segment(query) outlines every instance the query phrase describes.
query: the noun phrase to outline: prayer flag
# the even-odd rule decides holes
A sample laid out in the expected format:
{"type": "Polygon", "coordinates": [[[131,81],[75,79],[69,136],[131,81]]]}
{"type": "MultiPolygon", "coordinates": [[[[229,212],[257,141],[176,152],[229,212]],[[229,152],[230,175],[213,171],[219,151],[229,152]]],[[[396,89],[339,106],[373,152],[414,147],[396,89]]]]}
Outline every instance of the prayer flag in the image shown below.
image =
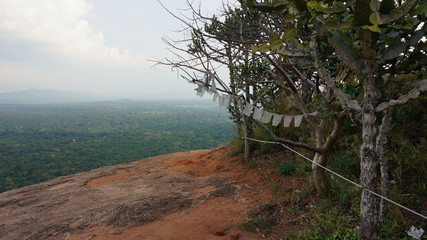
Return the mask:
{"type": "Polygon", "coordinates": [[[263,110],[259,108],[255,107],[254,114],[253,118],[258,121],[261,121],[263,113],[263,110]]]}
{"type": "Polygon", "coordinates": [[[290,127],[290,125],[292,121],[293,116],[287,115],[285,115],[284,118],[284,127],[290,127]]]}
{"type": "Polygon", "coordinates": [[[261,121],[262,122],[266,124],[270,122],[272,118],[273,114],[267,111],[264,111],[261,121]]]}
{"type": "Polygon", "coordinates": [[[218,100],[219,106],[222,107],[223,105],[224,100],[222,96],[220,95],[219,94],[218,100]]]}
{"type": "Polygon", "coordinates": [[[218,99],[219,95],[218,93],[215,93],[213,97],[213,100],[214,102],[218,99]]]}
{"type": "Polygon", "coordinates": [[[217,93],[217,90],[216,85],[214,80],[213,79],[210,90],[212,93],[217,93]]]}
{"type": "Polygon", "coordinates": [[[272,123],[273,126],[277,126],[281,121],[283,117],[283,115],[273,114],[273,118],[272,123]]]}
{"type": "Polygon", "coordinates": [[[205,92],[205,90],[202,85],[198,85],[197,94],[198,96],[203,97],[203,96],[205,92]]]}
{"type": "Polygon", "coordinates": [[[224,100],[224,107],[228,108],[230,105],[232,100],[232,96],[228,94],[224,94],[223,96],[224,100]]]}
{"type": "Polygon", "coordinates": [[[294,117],[294,127],[300,127],[302,120],[304,116],[305,115],[297,115],[295,116],[294,117]]]}
{"type": "Polygon", "coordinates": [[[254,108],[254,106],[247,102],[246,101],[245,109],[244,107],[243,114],[247,116],[251,116],[252,112],[252,111],[254,108]]]}

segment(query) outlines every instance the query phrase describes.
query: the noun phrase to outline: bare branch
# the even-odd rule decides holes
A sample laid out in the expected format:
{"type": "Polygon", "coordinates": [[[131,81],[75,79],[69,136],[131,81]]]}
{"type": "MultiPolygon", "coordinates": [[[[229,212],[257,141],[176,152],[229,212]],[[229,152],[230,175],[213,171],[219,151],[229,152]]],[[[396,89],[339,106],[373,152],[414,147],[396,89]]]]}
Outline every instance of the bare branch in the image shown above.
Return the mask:
{"type": "Polygon", "coordinates": [[[333,79],[330,75],[329,73],[321,63],[317,56],[317,54],[315,57],[317,65],[319,70],[319,74],[326,83],[326,85],[332,89],[340,102],[342,106],[346,106],[352,109],[359,111],[361,110],[361,107],[359,103],[355,100],[351,100],[351,97],[347,94],[337,87],[333,79]]]}
{"type": "Polygon", "coordinates": [[[314,83],[308,79],[296,68],[295,67],[287,58],[287,61],[291,70],[302,82],[316,91],[318,91],[318,89],[315,83],[314,83]]]}
{"type": "Polygon", "coordinates": [[[406,94],[401,96],[396,100],[391,100],[387,102],[384,102],[378,105],[375,109],[376,112],[381,112],[391,107],[399,105],[404,104],[410,100],[413,99],[417,98],[422,92],[427,91],[427,80],[421,80],[414,84],[416,85],[406,94]]]}

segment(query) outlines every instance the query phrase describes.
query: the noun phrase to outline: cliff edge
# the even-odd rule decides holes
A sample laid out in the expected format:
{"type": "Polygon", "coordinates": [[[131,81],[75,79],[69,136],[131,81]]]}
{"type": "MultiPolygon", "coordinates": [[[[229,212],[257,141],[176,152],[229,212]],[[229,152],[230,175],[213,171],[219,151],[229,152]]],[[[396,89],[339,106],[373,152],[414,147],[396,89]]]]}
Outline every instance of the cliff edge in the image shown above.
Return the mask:
{"type": "MultiPolygon", "coordinates": [[[[214,149],[175,153],[150,158],[126,164],[104,167],[87,172],[58,178],[42,183],[6,192],[0,194],[0,240],[25,239],[103,240],[114,239],[222,239],[236,230],[236,223],[247,220],[249,212],[259,208],[260,204],[268,199],[268,195],[257,171],[245,169],[240,160],[229,156],[227,146],[214,149]]],[[[240,232],[240,239],[259,239],[263,236],[247,232],[240,232]]]]}

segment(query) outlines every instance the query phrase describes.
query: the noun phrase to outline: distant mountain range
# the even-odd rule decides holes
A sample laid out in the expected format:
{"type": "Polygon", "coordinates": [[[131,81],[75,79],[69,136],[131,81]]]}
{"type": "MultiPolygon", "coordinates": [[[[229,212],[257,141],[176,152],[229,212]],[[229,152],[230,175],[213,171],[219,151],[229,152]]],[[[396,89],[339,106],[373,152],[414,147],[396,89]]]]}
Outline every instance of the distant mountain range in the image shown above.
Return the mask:
{"type": "Polygon", "coordinates": [[[80,91],[64,91],[49,89],[30,89],[28,90],[4,93],[0,93],[0,104],[54,104],[77,103],[91,102],[108,101],[112,101],[124,99],[135,100],[164,100],[181,99],[186,100],[193,99],[197,99],[196,95],[180,92],[175,92],[156,94],[145,94],[136,92],[124,94],[106,95],[96,94],[80,91]]]}
{"type": "Polygon", "coordinates": [[[99,97],[99,96],[89,93],[85,92],[73,91],[63,91],[47,89],[30,89],[28,90],[20,91],[4,93],[0,93],[0,104],[55,104],[68,103],[89,102],[106,100],[99,97]]]}

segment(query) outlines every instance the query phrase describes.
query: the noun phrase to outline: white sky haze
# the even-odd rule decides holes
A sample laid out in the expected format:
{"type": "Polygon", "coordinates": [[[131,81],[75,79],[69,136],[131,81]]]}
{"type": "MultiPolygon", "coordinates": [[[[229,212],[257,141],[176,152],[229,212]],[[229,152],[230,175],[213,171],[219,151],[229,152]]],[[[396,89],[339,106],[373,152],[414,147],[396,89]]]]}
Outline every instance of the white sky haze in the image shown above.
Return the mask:
{"type": "MultiPolygon", "coordinates": [[[[163,92],[186,92],[191,94],[193,87],[181,79],[177,79],[176,74],[166,67],[151,68],[153,64],[146,59],[163,58],[170,55],[161,39],[162,36],[180,37],[175,31],[181,28],[180,23],[166,12],[156,0],[0,0],[0,93],[5,92],[24,90],[32,88],[87,91],[97,93],[113,93],[138,92],[155,94],[163,92]]],[[[221,7],[222,0],[202,0],[201,7],[212,13],[221,7]]],[[[185,0],[163,0],[162,2],[171,10],[175,12],[186,7],[185,0]]]]}

